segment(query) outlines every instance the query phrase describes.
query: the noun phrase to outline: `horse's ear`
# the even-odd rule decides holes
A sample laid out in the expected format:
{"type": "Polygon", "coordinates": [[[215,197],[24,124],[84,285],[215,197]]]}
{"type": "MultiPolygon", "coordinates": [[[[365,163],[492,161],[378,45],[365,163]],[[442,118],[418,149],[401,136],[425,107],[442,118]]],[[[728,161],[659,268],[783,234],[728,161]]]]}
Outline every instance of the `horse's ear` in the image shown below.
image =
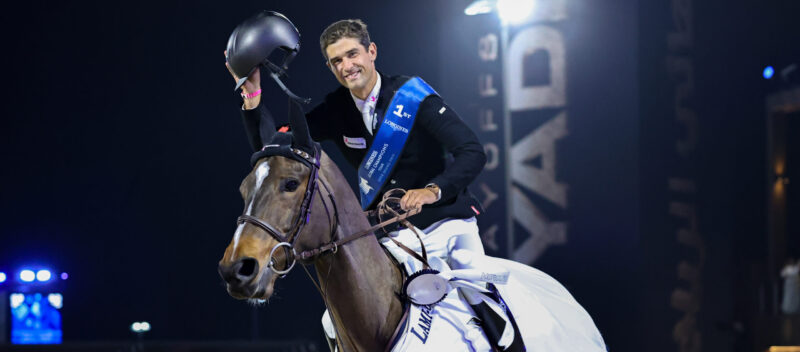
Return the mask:
{"type": "Polygon", "coordinates": [[[292,99],[289,99],[289,116],[292,129],[293,139],[293,147],[300,149],[313,154],[314,149],[313,144],[309,131],[305,115],[300,104],[292,99]]]}
{"type": "MultiPolygon", "coordinates": [[[[259,133],[261,140],[261,145],[255,151],[261,150],[261,147],[271,143],[272,139],[276,133],[276,128],[274,119],[269,112],[263,109],[260,117],[259,133]]],[[[245,117],[246,120],[245,123],[249,123],[245,117]]]]}

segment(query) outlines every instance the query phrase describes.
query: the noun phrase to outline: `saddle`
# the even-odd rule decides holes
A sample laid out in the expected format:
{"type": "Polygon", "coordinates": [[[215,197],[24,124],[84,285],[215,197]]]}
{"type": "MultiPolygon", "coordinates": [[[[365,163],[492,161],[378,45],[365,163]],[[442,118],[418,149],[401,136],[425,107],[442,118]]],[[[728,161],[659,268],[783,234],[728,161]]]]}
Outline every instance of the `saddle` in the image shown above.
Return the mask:
{"type": "MultiPolygon", "coordinates": [[[[454,348],[448,341],[469,341],[475,351],[524,351],[525,347],[516,321],[494,285],[503,285],[508,278],[508,273],[503,273],[501,268],[494,268],[474,257],[481,256],[466,250],[454,250],[451,261],[477,263],[482,269],[452,269],[442,258],[435,256],[423,259],[419,254],[413,255],[391,238],[384,236],[380,241],[386,253],[404,274],[404,289],[397,297],[405,302],[403,315],[385,351],[436,351],[454,348]],[[425,291],[425,280],[436,276],[435,280],[447,286],[441,297],[433,298],[434,303],[420,304],[420,290],[409,292],[409,287],[415,286],[425,291]],[[424,275],[423,279],[414,281],[424,275]]],[[[326,312],[322,320],[331,351],[335,351],[335,333],[332,322],[326,312]]],[[[423,297],[430,292],[422,292],[423,297]]],[[[458,263],[458,267],[466,267],[458,263]]]]}

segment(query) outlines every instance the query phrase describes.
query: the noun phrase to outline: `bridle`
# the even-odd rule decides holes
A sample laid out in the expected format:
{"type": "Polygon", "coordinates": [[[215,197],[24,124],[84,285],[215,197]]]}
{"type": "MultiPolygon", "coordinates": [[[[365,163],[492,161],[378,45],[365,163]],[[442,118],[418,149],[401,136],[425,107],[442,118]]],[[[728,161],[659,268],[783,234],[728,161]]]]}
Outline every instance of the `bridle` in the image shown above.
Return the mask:
{"type": "MultiPolygon", "coordinates": [[[[339,247],[357,239],[373,233],[373,231],[399,221],[405,223],[405,219],[418,213],[420,209],[413,209],[401,214],[389,209],[393,217],[368,228],[335,241],[335,236],[339,221],[338,211],[334,196],[325,181],[319,178],[320,158],[321,154],[319,144],[314,145],[315,156],[299,149],[291,148],[293,159],[300,161],[311,169],[305,193],[300,207],[300,211],[289,233],[285,234],[268,223],[251,215],[244,214],[238,217],[237,225],[247,223],[257,226],[279,242],[270,252],[267,261],[267,267],[282,278],[291,271],[298,260],[304,262],[309,261],[325,253],[336,253],[339,247]],[[311,208],[315,192],[319,194],[324,209],[328,219],[330,230],[329,236],[330,241],[322,246],[309,250],[297,251],[295,244],[303,228],[310,220],[311,208]],[[277,269],[274,260],[274,255],[278,248],[284,248],[286,255],[286,264],[285,269],[277,269]],[[320,183],[324,188],[332,208],[332,215],[319,186],[320,183]]],[[[400,243],[394,242],[421,261],[427,264],[427,257],[424,245],[422,249],[422,255],[420,256],[400,243]]],[[[390,190],[377,208],[390,208],[386,205],[389,200],[400,200],[389,195],[395,190],[390,190]]]]}
{"type": "MultiPolygon", "coordinates": [[[[268,223],[248,214],[244,214],[238,217],[237,221],[237,225],[248,223],[256,226],[263,230],[269,235],[279,242],[270,252],[267,262],[268,268],[280,275],[285,276],[294,266],[298,259],[305,259],[298,256],[295,247],[295,243],[299,237],[300,233],[304,227],[310,220],[310,213],[315,191],[319,193],[318,180],[320,162],[318,157],[319,153],[319,146],[315,145],[315,155],[312,155],[302,150],[295,148],[290,148],[298,160],[309,167],[311,171],[309,177],[304,197],[300,206],[300,211],[289,233],[285,234],[268,223]],[[278,248],[285,248],[287,264],[284,270],[276,268],[274,260],[274,254],[278,248]]],[[[332,240],[335,230],[334,221],[338,221],[338,213],[331,219],[326,205],[325,207],[332,230],[330,236],[332,240]]],[[[328,192],[334,207],[333,195],[328,192]]],[[[327,185],[323,186],[327,189],[327,185]]]]}

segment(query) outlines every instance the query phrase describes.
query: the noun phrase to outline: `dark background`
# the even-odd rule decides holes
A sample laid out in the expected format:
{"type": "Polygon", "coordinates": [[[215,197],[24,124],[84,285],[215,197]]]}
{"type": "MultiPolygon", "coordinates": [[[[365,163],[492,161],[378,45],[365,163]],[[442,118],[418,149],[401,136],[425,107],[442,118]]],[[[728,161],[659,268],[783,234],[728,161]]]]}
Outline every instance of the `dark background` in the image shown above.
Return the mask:
{"type": "MultiPolygon", "coordinates": [[[[67,2],[39,1],[8,4],[0,17],[4,68],[0,132],[0,270],[12,275],[24,265],[42,265],[71,274],[64,284],[64,341],[131,339],[129,324],[144,319],[153,325],[148,340],[320,340],[322,302],[309,280],[296,271],[280,282],[268,305],[256,308],[228,297],[215,267],[231,237],[243,205],[237,187],[249,170],[250,150],[238,115],[240,100],[224,64],[223,52],[230,32],[243,19],[264,8],[287,14],[302,33],[302,50],[290,67],[289,87],[316,102],[339,85],[324,65],[317,37],[328,24],[342,18],[364,18],[378,47],[378,68],[386,73],[420,75],[459,111],[468,111],[449,65],[460,68],[467,53],[455,51],[449,40],[462,31],[465,1],[412,1],[396,2],[209,2],[67,2]]],[[[568,136],[557,144],[557,178],[569,185],[569,208],[556,216],[569,223],[567,245],[551,247],[534,265],[562,282],[594,318],[612,351],[677,350],[672,331],[682,314],[669,306],[672,290],[685,284],[676,278],[676,265],[681,258],[697,261],[674,238],[679,223],[668,212],[671,200],[695,203],[699,230],[705,242],[702,303],[697,316],[705,351],[752,350],[756,299],[751,276],[772,273],[762,266],[768,255],[766,235],[766,148],[765,97],[772,92],[798,86],[798,72],[787,80],[763,80],[761,70],[768,64],[778,69],[800,61],[799,2],[788,0],[741,3],[692,1],[694,46],[682,53],[693,58],[695,89],[689,104],[698,114],[699,137],[694,153],[686,160],[674,156],[674,140],[685,132],[674,120],[674,80],[666,70],[667,33],[675,29],[670,1],[601,1],[567,0],[568,17],[562,24],[566,39],[568,136]],[[691,196],[669,195],[666,179],[677,176],[695,179],[697,192],[691,196]],[[737,321],[745,325],[743,334],[730,329],[737,321]]],[[[275,114],[285,114],[285,96],[265,81],[265,96],[275,114]]],[[[798,258],[797,223],[788,225],[795,241],[789,247],[798,258]]],[[[790,135],[790,160],[797,160],[797,144],[790,135]]],[[[789,219],[796,218],[797,204],[789,202],[789,219]]],[[[787,131],[798,131],[796,120],[787,131]]],[[[798,171],[789,164],[789,177],[798,171]]]]}

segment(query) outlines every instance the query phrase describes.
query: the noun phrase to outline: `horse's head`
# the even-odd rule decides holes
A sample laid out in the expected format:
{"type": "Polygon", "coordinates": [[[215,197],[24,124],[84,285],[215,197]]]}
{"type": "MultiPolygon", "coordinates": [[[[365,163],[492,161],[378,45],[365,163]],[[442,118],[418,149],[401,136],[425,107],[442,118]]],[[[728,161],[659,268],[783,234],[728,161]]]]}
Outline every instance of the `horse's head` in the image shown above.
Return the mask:
{"type": "MultiPolygon", "coordinates": [[[[304,210],[310,207],[315,183],[316,171],[319,165],[317,149],[309,137],[304,117],[298,106],[291,110],[292,133],[275,133],[271,136],[264,136],[269,142],[262,150],[253,155],[252,161],[255,166],[240,185],[240,192],[244,200],[244,213],[239,219],[239,223],[232,239],[219,263],[218,271],[227,284],[228,294],[238,299],[266,300],[271,296],[276,279],[291,268],[294,262],[293,244],[301,247],[318,242],[309,235],[295,242],[300,233],[315,233],[317,225],[306,226],[307,214],[304,210]]],[[[271,125],[261,130],[275,131],[271,125]]]]}

